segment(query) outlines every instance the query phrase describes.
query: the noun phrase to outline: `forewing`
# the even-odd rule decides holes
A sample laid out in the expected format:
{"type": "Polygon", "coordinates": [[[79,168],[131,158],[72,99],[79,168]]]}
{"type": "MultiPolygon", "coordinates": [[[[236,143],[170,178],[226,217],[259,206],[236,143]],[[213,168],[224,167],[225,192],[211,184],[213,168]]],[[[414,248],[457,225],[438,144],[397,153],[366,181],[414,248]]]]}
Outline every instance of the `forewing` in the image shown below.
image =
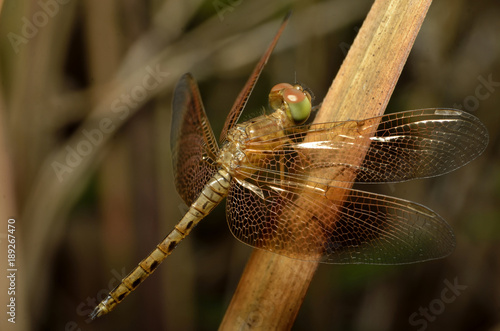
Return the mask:
{"type": "Polygon", "coordinates": [[[220,142],[222,143],[226,140],[227,132],[235,125],[238,120],[259,77],[272,52],[278,41],[280,36],[287,25],[290,13],[288,13],[275,36],[271,43],[257,64],[245,85],[239,94],[233,105],[225,122],[220,138],[220,142]]]}
{"type": "MultiPolygon", "coordinates": [[[[377,130],[375,137],[371,137],[371,144],[365,159],[357,175],[356,182],[390,182],[442,175],[462,167],[480,155],[485,149],[488,143],[488,134],[487,130],[477,117],[463,111],[448,109],[427,109],[393,114],[384,117],[377,130]]],[[[366,128],[364,132],[369,132],[371,128],[366,128]]]]}
{"type": "Polygon", "coordinates": [[[488,133],[483,124],[475,117],[462,111],[447,109],[426,109],[398,113],[357,121],[335,122],[293,127],[289,129],[253,138],[246,142],[246,154],[252,167],[289,178],[307,179],[311,177],[326,184],[332,180],[363,183],[396,182],[440,175],[454,170],[466,164],[481,154],[488,144],[488,133]]]}
{"type": "Polygon", "coordinates": [[[205,112],[196,82],[190,74],[185,74],[181,78],[176,87],[174,92],[171,134],[170,140],[176,189],[183,200],[189,205],[197,198],[206,183],[216,171],[216,167],[215,162],[218,151],[218,146],[205,112]]]}
{"type": "Polygon", "coordinates": [[[451,228],[440,216],[423,206],[404,200],[366,192],[317,184],[313,186],[287,182],[281,182],[275,178],[266,178],[264,173],[250,177],[247,181],[240,180],[232,182],[227,201],[227,214],[229,226],[234,236],[246,244],[296,259],[334,263],[393,264],[402,264],[441,258],[451,253],[455,246],[455,240],[451,228]]]}

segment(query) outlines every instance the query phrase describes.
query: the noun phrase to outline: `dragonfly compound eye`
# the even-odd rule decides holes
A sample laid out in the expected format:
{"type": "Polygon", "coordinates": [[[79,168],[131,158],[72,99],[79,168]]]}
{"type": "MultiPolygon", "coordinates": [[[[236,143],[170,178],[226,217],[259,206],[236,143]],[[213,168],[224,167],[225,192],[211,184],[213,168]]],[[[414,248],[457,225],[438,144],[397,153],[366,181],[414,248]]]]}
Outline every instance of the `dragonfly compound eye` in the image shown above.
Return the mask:
{"type": "Polygon", "coordinates": [[[288,88],[283,91],[283,99],[287,106],[287,115],[297,124],[303,123],[308,119],[311,112],[311,102],[310,98],[302,89],[288,88]]]}
{"type": "Polygon", "coordinates": [[[281,83],[274,86],[271,90],[269,96],[270,107],[275,110],[281,109],[285,110],[288,117],[293,123],[298,124],[305,122],[308,118],[310,114],[312,106],[311,105],[311,95],[299,85],[293,85],[286,83],[281,83]]]}

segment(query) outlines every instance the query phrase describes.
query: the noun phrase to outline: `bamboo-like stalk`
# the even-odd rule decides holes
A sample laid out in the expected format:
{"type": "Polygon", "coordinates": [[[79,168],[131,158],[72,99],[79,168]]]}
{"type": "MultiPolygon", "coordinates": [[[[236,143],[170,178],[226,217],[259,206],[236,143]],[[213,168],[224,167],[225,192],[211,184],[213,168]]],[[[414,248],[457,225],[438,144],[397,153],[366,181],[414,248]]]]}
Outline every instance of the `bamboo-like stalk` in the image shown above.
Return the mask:
{"type": "MultiPolygon", "coordinates": [[[[419,1],[401,0],[377,0],[372,7],[341,68],[331,86],[315,119],[315,123],[353,119],[362,119],[383,114],[387,104],[432,0],[419,1]]],[[[305,294],[317,267],[317,263],[305,262],[291,259],[260,250],[255,250],[248,263],[225,316],[220,326],[220,330],[286,330],[291,328],[304,298],[305,294]]]]}

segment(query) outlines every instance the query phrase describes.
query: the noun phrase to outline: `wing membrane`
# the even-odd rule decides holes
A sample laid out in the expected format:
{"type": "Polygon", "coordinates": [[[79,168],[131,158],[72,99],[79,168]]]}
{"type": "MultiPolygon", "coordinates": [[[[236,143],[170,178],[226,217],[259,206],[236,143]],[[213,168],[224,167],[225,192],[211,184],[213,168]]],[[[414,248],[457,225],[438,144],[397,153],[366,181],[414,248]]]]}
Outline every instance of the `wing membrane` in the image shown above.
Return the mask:
{"type": "Polygon", "coordinates": [[[404,200],[366,192],[318,184],[313,188],[253,175],[249,180],[259,188],[259,192],[255,192],[248,186],[233,182],[228,196],[227,213],[229,226],[234,236],[246,244],[293,258],[330,263],[397,264],[402,264],[441,258],[451,253],[455,246],[455,240],[451,228],[440,216],[423,206],[404,200]]]}
{"type": "Polygon", "coordinates": [[[268,48],[259,61],[253,71],[234,103],[225,122],[220,138],[221,143],[225,141],[228,130],[234,126],[238,120],[259,77],[272,52],[288,22],[291,13],[288,13],[271,43],[268,48]]]}
{"type": "Polygon", "coordinates": [[[170,140],[176,189],[183,200],[189,205],[198,197],[206,182],[210,179],[217,169],[215,162],[217,154],[219,149],[204,109],[196,82],[190,74],[184,74],[178,83],[174,92],[171,134],[170,140]]]}
{"type": "Polygon", "coordinates": [[[250,164],[248,168],[263,169],[278,176],[284,176],[288,178],[306,178],[312,174],[315,180],[325,179],[321,182],[327,183],[333,178],[338,181],[365,183],[386,182],[396,182],[440,175],[454,170],[468,163],[482,153],[488,142],[488,133],[483,124],[475,117],[462,111],[445,109],[424,109],[387,115],[359,121],[333,122],[294,127],[284,131],[270,133],[265,136],[255,137],[246,142],[246,152],[250,164]],[[270,151],[269,146],[274,146],[270,151]]]}

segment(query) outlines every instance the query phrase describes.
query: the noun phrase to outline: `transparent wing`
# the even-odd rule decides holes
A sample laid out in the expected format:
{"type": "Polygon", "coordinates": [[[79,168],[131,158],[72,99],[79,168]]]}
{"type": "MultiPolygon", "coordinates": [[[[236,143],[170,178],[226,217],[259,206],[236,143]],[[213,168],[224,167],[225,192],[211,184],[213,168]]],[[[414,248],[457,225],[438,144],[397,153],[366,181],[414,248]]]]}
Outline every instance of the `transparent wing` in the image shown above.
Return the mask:
{"type": "Polygon", "coordinates": [[[227,132],[235,125],[238,120],[259,77],[272,52],[288,22],[291,12],[289,12],[284,19],[284,20],[274,38],[268,48],[259,61],[253,71],[234,103],[225,122],[220,138],[220,142],[222,143],[226,140],[227,132]]]}
{"type": "Polygon", "coordinates": [[[215,162],[217,154],[219,149],[204,109],[196,82],[190,74],[185,74],[181,78],[174,90],[171,135],[170,139],[176,190],[188,206],[198,197],[206,182],[210,179],[217,169],[215,162]]]}
{"type": "Polygon", "coordinates": [[[426,109],[404,112],[358,121],[335,122],[293,127],[283,131],[278,131],[246,141],[247,168],[264,169],[269,174],[279,178],[284,176],[290,180],[307,178],[313,176],[314,180],[327,183],[333,178],[338,181],[366,183],[383,182],[396,182],[440,175],[456,169],[466,164],[481,154],[488,144],[488,133],[483,124],[475,117],[462,111],[447,109],[426,109]]]}
{"type": "Polygon", "coordinates": [[[446,256],[452,252],[455,246],[454,234],[448,224],[437,214],[423,206],[404,200],[361,191],[309,183],[303,184],[277,180],[264,177],[255,174],[246,181],[237,180],[233,182],[229,192],[227,203],[227,213],[229,226],[234,236],[246,244],[293,258],[328,263],[401,264],[436,259],[446,256]]]}

